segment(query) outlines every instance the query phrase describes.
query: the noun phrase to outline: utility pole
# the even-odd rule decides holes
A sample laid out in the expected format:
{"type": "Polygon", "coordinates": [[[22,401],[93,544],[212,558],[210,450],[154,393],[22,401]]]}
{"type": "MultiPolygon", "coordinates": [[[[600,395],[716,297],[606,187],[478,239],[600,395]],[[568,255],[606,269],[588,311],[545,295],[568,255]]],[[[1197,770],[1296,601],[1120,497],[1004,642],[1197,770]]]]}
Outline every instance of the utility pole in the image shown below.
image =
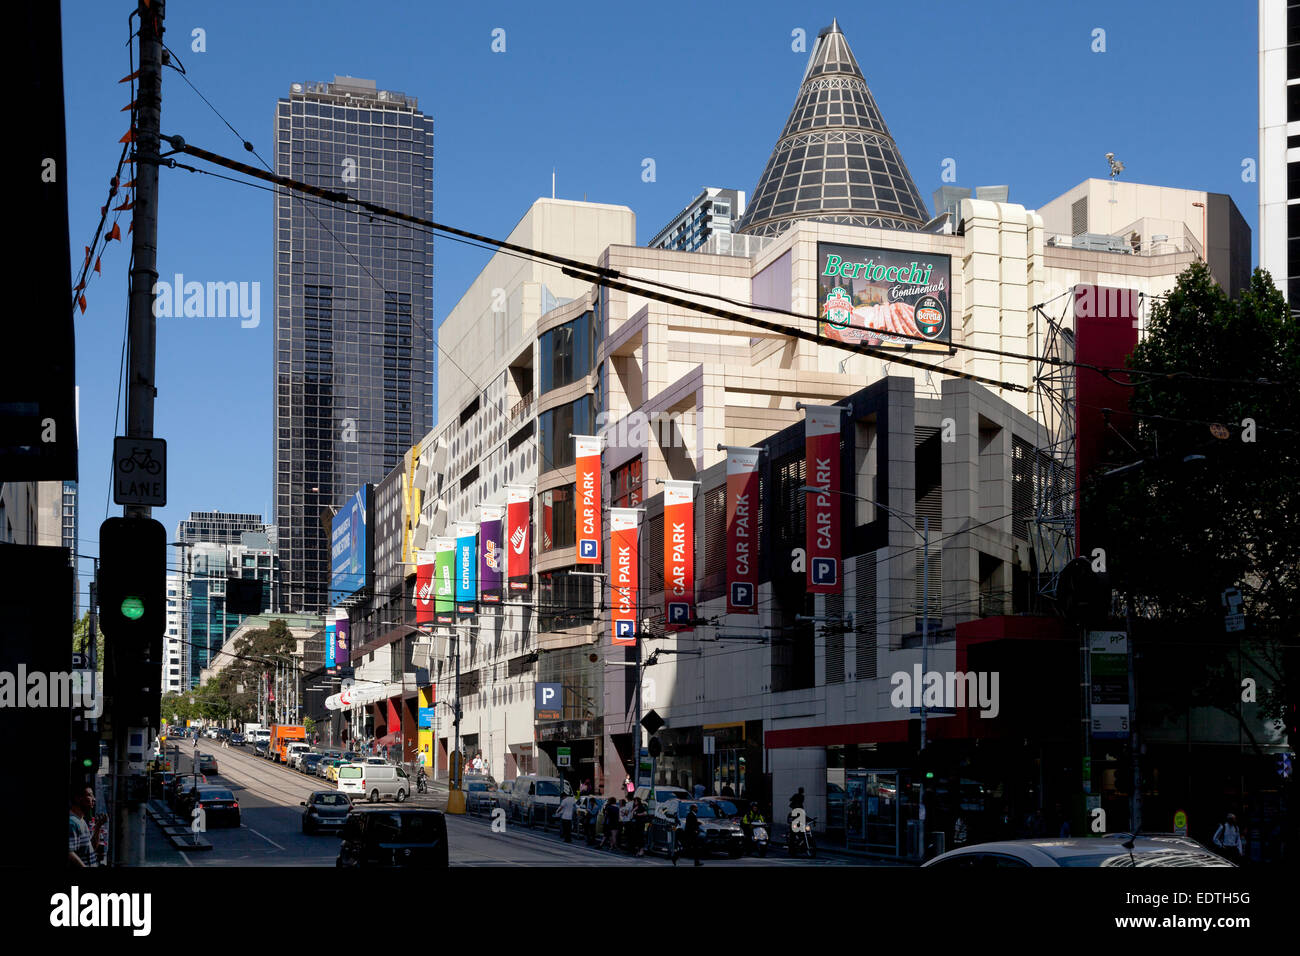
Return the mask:
{"type": "MultiPolygon", "coordinates": [[[[923,580],[922,635],[922,683],[924,688],[925,676],[928,672],[929,630],[928,574],[929,558],[929,517],[923,516],[923,580]]],[[[926,827],[925,788],[925,761],[922,760],[919,794],[918,816],[919,822],[919,854],[923,860],[926,855],[926,844],[925,839],[926,827]]],[[[924,754],[927,744],[927,713],[924,690],[921,696],[920,723],[920,753],[924,754]]]]}
{"type": "MultiPolygon", "coordinates": [[[[128,438],[152,438],[154,425],[156,322],[153,310],[153,292],[157,279],[158,174],[162,87],[162,41],[165,0],[137,0],[140,70],[134,115],[135,190],[132,236],[132,268],[130,273],[128,338],[129,344],[126,421],[128,438]]],[[[117,865],[144,865],[144,807],[138,774],[128,772],[130,728],[115,699],[113,719],[115,787],[113,830],[117,865]]],[[[128,517],[151,517],[151,507],[127,505],[123,513],[128,517]]],[[[121,688],[115,688],[115,696],[121,697],[121,688]]]]}

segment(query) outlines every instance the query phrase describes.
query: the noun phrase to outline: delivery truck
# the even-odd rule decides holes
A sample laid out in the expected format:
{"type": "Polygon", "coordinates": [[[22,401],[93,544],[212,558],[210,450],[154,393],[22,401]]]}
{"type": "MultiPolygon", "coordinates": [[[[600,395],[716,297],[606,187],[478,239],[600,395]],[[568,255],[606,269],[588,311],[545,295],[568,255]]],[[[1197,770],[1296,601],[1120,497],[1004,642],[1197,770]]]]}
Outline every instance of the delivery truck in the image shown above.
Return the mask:
{"type": "Polygon", "coordinates": [[[270,735],[270,752],[277,763],[287,763],[288,756],[287,748],[290,743],[306,741],[306,731],[303,725],[272,724],[270,735]]]}

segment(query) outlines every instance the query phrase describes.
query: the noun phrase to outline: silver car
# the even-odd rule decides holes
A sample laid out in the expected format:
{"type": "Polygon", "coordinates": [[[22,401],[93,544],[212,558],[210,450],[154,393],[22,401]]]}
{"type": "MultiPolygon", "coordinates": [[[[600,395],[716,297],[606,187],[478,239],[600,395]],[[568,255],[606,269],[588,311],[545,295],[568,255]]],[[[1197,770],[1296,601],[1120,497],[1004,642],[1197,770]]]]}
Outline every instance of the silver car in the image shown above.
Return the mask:
{"type": "Polygon", "coordinates": [[[983,843],[957,848],[927,862],[922,866],[949,869],[979,869],[1043,867],[1234,867],[1233,863],[1184,838],[1137,836],[1120,842],[1110,839],[1075,838],[1041,838],[983,843]]]}

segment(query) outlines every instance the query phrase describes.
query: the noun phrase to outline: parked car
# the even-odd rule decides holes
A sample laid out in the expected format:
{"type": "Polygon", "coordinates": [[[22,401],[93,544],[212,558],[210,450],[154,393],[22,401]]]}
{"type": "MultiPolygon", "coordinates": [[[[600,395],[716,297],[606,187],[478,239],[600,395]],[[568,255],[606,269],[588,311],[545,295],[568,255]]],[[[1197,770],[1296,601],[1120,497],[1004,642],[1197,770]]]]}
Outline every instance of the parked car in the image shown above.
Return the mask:
{"type": "Polygon", "coordinates": [[[307,753],[301,755],[298,759],[298,769],[307,775],[316,776],[318,767],[321,762],[326,759],[323,755],[315,753],[307,753]]]}
{"type": "Polygon", "coordinates": [[[151,777],[151,796],[158,799],[166,799],[168,789],[175,777],[174,773],[167,771],[153,773],[151,777]]]}
{"type": "Polygon", "coordinates": [[[304,742],[286,744],[284,762],[291,769],[297,769],[299,760],[303,754],[312,752],[310,745],[304,742]]]}
{"type": "MultiPolygon", "coordinates": [[[[221,825],[240,826],[240,811],[238,802],[229,788],[215,785],[200,785],[197,789],[197,806],[203,810],[205,823],[208,828],[221,825]]],[[[191,817],[195,801],[194,792],[186,794],[185,817],[191,817]]]]}
{"type": "Polygon", "coordinates": [[[961,847],[938,856],[922,865],[947,869],[981,869],[1040,867],[1234,867],[1233,863],[1183,838],[1137,836],[1117,844],[1114,840],[1085,838],[1029,839],[991,842],[961,847]]]}
{"type": "Polygon", "coordinates": [[[467,777],[465,782],[466,800],[465,809],[467,813],[485,814],[490,813],[492,809],[498,805],[499,792],[495,784],[488,779],[467,777]]]}
{"type": "Polygon", "coordinates": [[[359,752],[353,751],[345,751],[337,755],[346,762],[353,762],[362,756],[359,752]]]}
{"type": "Polygon", "coordinates": [[[305,808],[302,819],[302,833],[313,834],[328,829],[341,829],[351,811],[351,803],[347,796],[336,791],[316,791],[300,804],[305,808]]]}
{"type": "Polygon", "coordinates": [[[198,772],[205,774],[218,774],[218,765],[215,757],[210,754],[200,753],[198,758],[197,767],[198,772]]]}
{"type": "Polygon", "coordinates": [[[257,757],[267,758],[269,754],[269,741],[259,741],[254,744],[253,754],[257,757]]]}
{"type": "Polygon", "coordinates": [[[526,775],[516,779],[510,793],[511,803],[511,816],[531,826],[538,824],[545,825],[550,822],[563,796],[572,792],[571,786],[560,778],[526,775]]]}
{"type": "Polygon", "coordinates": [[[317,769],[317,773],[325,779],[336,782],[338,781],[338,772],[340,767],[348,765],[347,761],[331,758],[320,762],[317,769]]]}
{"type": "Polygon", "coordinates": [[[245,736],[241,733],[235,732],[230,735],[229,740],[229,744],[232,746],[244,746],[246,742],[245,736]]]}
{"type": "Polygon", "coordinates": [[[390,797],[398,802],[403,802],[412,790],[411,782],[404,769],[400,767],[350,764],[340,768],[338,789],[352,797],[362,797],[373,803],[385,798],[390,797]]]}
{"type": "Polygon", "coordinates": [[[356,810],[348,816],[343,828],[341,845],[336,865],[342,867],[412,867],[445,868],[449,866],[447,828],[444,814],[439,810],[406,808],[356,810]]]}
{"type": "Polygon", "coordinates": [[[689,808],[694,805],[700,826],[700,834],[707,853],[723,852],[735,859],[743,853],[744,835],[742,825],[728,817],[719,815],[724,808],[718,803],[731,804],[730,800],[724,798],[693,800],[685,800],[674,798],[666,801],[657,808],[648,827],[646,848],[652,852],[657,850],[670,854],[684,843],[684,830],[689,808]]]}
{"type": "Polygon", "coordinates": [[[179,813],[182,795],[191,791],[194,787],[208,783],[207,778],[201,774],[188,773],[184,774],[175,774],[169,785],[167,792],[167,804],[179,813]]]}
{"type": "Polygon", "coordinates": [[[700,804],[712,807],[716,818],[739,822],[745,814],[748,804],[726,797],[711,797],[707,796],[699,799],[700,804]]]}
{"type": "Polygon", "coordinates": [[[364,764],[369,765],[386,766],[390,764],[386,759],[380,756],[372,755],[364,758],[364,764]]]}
{"type": "Polygon", "coordinates": [[[682,788],[673,786],[659,785],[654,787],[653,798],[650,786],[641,786],[635,789],[633,796],[642,800],[653,813],[658,805],[672,799],[692,800],[692,793],[682,788]]]}

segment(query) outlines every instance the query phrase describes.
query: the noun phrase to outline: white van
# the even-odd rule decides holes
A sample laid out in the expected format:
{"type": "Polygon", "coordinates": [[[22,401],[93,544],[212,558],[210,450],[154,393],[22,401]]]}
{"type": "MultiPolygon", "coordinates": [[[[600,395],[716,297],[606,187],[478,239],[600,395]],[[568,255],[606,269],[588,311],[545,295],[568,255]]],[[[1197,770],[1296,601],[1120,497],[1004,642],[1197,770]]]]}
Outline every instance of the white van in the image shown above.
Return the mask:
{"type": "Polygon", "coordinates": [[[288,744],[286,751],[287,758],[285,763],[292,769],[298,769],[298,761],[301,755],[311,751],[311,746],[305,742],[297,742],[288,744]]]}
{"type": "Polygon", "coordinates": [[[338,767],[338,790],[349,795],[350,799],[361,797],[375,803],[387,796],[401,803],[411,793],[411,783],[404,769],[399,767],[358,764],[348,764],[338,767]]]}

